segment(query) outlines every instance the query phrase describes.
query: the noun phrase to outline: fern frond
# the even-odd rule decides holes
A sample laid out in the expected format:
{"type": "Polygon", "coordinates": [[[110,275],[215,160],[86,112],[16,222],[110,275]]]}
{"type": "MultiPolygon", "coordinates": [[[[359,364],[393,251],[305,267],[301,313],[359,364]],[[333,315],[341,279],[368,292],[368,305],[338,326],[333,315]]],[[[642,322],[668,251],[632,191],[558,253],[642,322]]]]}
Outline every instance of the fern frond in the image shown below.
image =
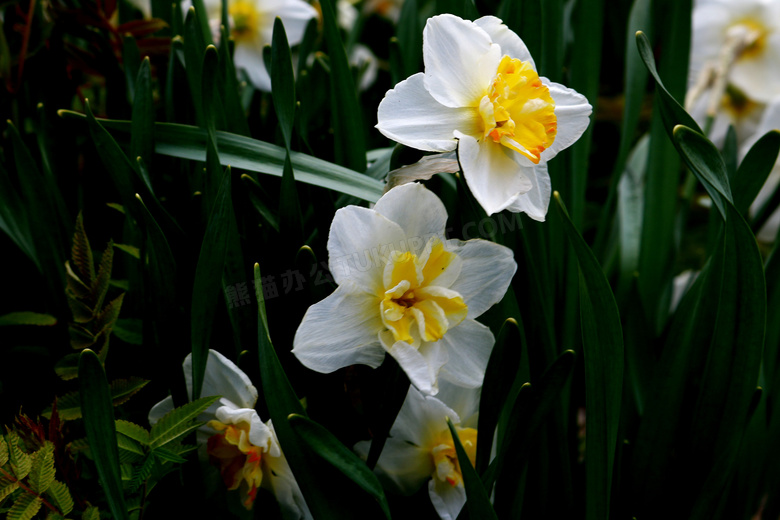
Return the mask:
{"type": "Polygon", "coordinates": [[[141,465],[137,466],[134,471],[133,477],[130,483],[130,491],[134,492],[138,490],[150,476],[156,463],[155,457],[148,455],[141,465]]]}
{"type": "Polygon", "coordinates": [[[118,318],[121,310],[123,300],[125,293],[122,293],[104,307],[102,309],[97,316],[93,330],[101,332],[105,332],[111,329],[118,318]]]}
{"type": "Polygon", "coordinates": [[[151,437],[149,445],[152,449],[162,446],[189,433],[201,425],[198,423],[193,424],[197,417],[211,405],[219,399],[219,396],[212,396],[208,397],[203,397],[192,402],[184,405],[171,411],[158,421],[152,428],[150,433],[151,437]]]}
{"type": "Polygon", "coordinates": [[[31,488],[34,492],[40,494],[45,492],[54,480],[55,473],[54,460],[54,444],[49,441],[45,441],[44,446],[35,452],[32,457],[33,460],[28,480],[31,488]]]}
{"type": "Polygon", "coordinates": [[[167,461],[177,463],[185,463],[186,459],[175,452],[171,450],[164,448],[160,447],[155,449],[151,453],[155,456],[162,461],[167,461]]]}
{"type": "Polygon", "coordinates": [[[4,477],[0,479],[0,503],[9,495],[19,488],[19,482],[20,481],[4,477]]]}
{"type": "Polygon", "coordinates": [[[65,381],[75,379],[78,375],[78,361],[79,355],[77,352],[72,354],[68,354],[56,363],[54,367],[55,372],[59,377],[65,381]]]}
{"type": "Polygon", "coordinates": [[[114,406],[122,405],[150,381],[136,377],[131,377],[127,379],[118,379],[111,382],[110,389],[114,406]]]}
{"type": "Polygon", "coordinates": [[[89,506],[83,513],[81,519],[84,520],[100,520],[100,516],[98,507],[94,506],[89,506]]]}
{"type": "MultiPolygon", "coordinates": [[[[58,413],[61,420],[73,420],[81,417],[80,400],[79,393],[75,391],[67,393],[62,396],[56,398],[58,413]]],[[[51,417],[51,409],[48,408],[42,412],[42,416],[46,417],[47,419],[51,417]]]]}
{"type": "Polygon", "coordinates": [[[54,480],[46,491],[47,496],[55,507],[59,510],[62,516],[66,516],[73,510],[74,504],[72,497],[68,488],[64,483],[54,480]]]}
{"type": "Polygon", "coordinates": [[[77,273],[72,267],[69,261],[65,261],[67,280],[66,295],[78,298],[89,298],[91,294],[90,288],[83,282],[77,273]]]}
{"type": "Polygon", "coordinates": [[[119,450],[120,461],[125,462],[135,462],[145,455],[144,451],[140,443],[122,434],[117,433],[117,442],[119,450]]]}
{"type": "Polygon", "coordinates": [[[95,297],[95,309],[99,309],[102,305],[104,299],[108,289],[111,275],[113,258],[113,241],[111,240],[108,244],[106,250],[103,252],[97,275],[91,288],[92,292],[95,297]]]}
{"type": "Polygon", "coordinates": [[[84,228],[82,215],[80,212],[77,218],[73,238],[73,243],[71,255],[74,264],[82,281],[88,286],[92,285],[95,278],[94,261],[89,241],[84,228]]]}
{"type": "Polygon", "coordinates": [[[46,517],[45,516],[45,520],[66,520],[66,518],[62,515],[54,511],[49,510],[46,517]]]}
{"type": "Polygon", "coordinates": [[[0,467],[4,466],[9,460],[9,452],[8,445],[4,437],[0,434],[0,467]]]}
{"type": "Polygon", "coordinates": [[[116,425],[116,431],[138,442],[143,445],[147,445],[149,441],[149,431],[143,427],[132,422],[120,419],[115,421],[116,425]]]}
{"type": "Polygon", "coordinates": [[[85,437],[77,439],[72,441],[68,444],[70,451],[75,454],[78,453],[89,453],[89,444],[87,439],[85,437]]]}
{"type": "Polygon", "coordinates": [[[90,322],[94,317],[93,309],[90,307],[80,299],[71,294],[67,294],[67,302],[73,316],[73,321],[76,323],[82,324],[90,322]]]}
{"type": "Polygon", "coordinates": [[[7,516],[7,520],[28,520],[32,519],[41,507],[43,502],[42,498],[39,496],[26,493],[22,493],[16,500],[9,511],[7,516]]]}
{"type": "Polygon", "coordinates": [[[9,453],[9,460],[14,477],[20,480],[26,477],[30,471],[32,462],[30,456],[19,447],[19,437],[15,432],[9,431],[6,439],[8,443],[9,453]]]}

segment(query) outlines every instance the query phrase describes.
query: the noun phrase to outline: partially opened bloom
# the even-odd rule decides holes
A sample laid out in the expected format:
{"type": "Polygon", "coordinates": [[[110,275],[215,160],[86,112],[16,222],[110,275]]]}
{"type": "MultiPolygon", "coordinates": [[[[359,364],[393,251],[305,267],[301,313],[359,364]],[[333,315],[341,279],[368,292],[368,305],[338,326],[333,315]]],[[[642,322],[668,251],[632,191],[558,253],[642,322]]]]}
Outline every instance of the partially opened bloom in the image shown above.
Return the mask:
{"type": "Polygon", "coordinates": [[[295,335],[293,353],[306,367],[319,372],[328,373],[353,364],[365,364],[375,368],[383,362],[386,353],[392,355],[417,388],[428,394],[436,394],[439,375],[461,386],[476,387],[481,385],[494,338],[489,328],[473,320],[503,297],[516,269],[512,251],[503,246],[483,240],[459,241],[445,238],[446,211],[441,201],[421,184],[411,183],[391,189],[378,201],[373,209],[351,206],[338,210],[332,223],[328,240],[329,266],[338,287],[334,293],[308,309],[295,335]]]}
{"type": "MultiPolygon", "coordinates": [[[[254,408],[258,394],[247,375],[220,353],[210,349],[208,358],[202,392],[202,396],[219,395],[223,396],[198,418],[208,423],[197,431],[199,445],[205,446],[209,461],[218,467],[223,480],[229,490],[240,490],[243,505],[248,509],[252,508],[259,488],[264,487],[275,495],[284,513],[290,518],[312,518],[279,444],[271,420],[263,423],[254,408]]],[[[149,414],[149,420],[152,425],[174,408],[172,398],[168,397],[153,407],[149,414]]],[[[191,355],[187,355],[183,365],[188,394],[192,394],[191,365],[191,355]]]]}
{"type": "MultiPolygon", "coordinates": [[[[316,9],[303,0],[227,0],[231,36],[235,43],[233,60],[236,67],[245,70],[253,86],[266,92],[271,92],[271,80],[263,58],[263,47],[271,44],[275,18],[279,17],[283,22],[288,41],[291,46],[301,42],[308,22],[318,15],[316,9]]],[[[215,39],[219,39],[219,28],[221,21],[221,0],[203,0],[205,5],[215,39]]]]}
{"type": "Polygon", "coordinates": [[[410,147],[431,152],[448,152],[456,149],[467,184],[488,215],[504,210],[527,213],[532,219],[544,221],[552,191],[545,163],[576,141],[588,126],[591,107],[583,95],[538,75],[533,59],[522,40],[496,17],[486,16],[472,22],[447,14],[428,19],[423,34],[424,73],[418,73],[401,82],[388,92],[379,107],[377,128],[387,137],[410,147]]]}
{"type": "MultiPolygon", "coordinates": [[[[472,466],[476,458],[478,409],[480,389],[461,388],[442,382],[439,394],[435,397],[423,395],[413,387],[410,388],[377,463],[376,471],[386,487],[402,494],[413,494],[427,483],[430,500],[439,515],[443,520],[455,520],[466,501],[466,497],[462,474],[451,433],[447,424],[447,417],[451,420],[472,466]]],[[[370,441],[362,441],[355,446],[355,450],[365,458],[369,450],[370,441]]]]}

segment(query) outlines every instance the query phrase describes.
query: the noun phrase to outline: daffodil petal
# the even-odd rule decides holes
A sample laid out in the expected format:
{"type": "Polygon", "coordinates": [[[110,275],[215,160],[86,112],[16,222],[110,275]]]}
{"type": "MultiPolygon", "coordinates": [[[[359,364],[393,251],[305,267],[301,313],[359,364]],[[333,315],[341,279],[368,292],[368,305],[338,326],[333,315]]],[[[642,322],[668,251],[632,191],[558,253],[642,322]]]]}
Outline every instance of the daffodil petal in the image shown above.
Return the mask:
{"type": "MultiPolygon", "coordinates": [[[[420,447],[410,444],[404,439],[392,437],[387,439],[386,443],[382,451],[377,465],[380,481],[394,491],[404,495],[410,495],[419,490],[430,477],[433,470],[430,452],[420,447]]],[[[365,458],[370,448],[370,441],[364,441],[355,446],[355,450],[365,458]]]]}
{"type": "MultiPolygon", "coordinates": [[[[219,395],[233,403],[239,408],[254,408],[258,397],[258,391],[247,375],[230,360],[220,353],[212,349],[209,349],[201,396],[219,395]]],[[[192,357],[189,353],[182,364],[188,393],[192,393],[192,357]]]]}
{"type": "Polygon", "coordinates": [[[378,120],[377,129],[388,138],[410,147],[426,151],[439,152],[453,151],[458,143],[454,138],[453,129],[459,129],[466,134],[479,134],[477,115],[474,108],[450,108],[435,100],[424,86],[424,73],[418,73],[399,83],[385,95],[378,108],[378,120]]]}
{"type": "Polygon", "coordinates": [[[487,214],[491,215],[509,207],[520,195],[529,191],[532,187],[532,183],[524,174],[514,157],[520,154],[488,139],[478,142],[475,138],[455,132],[459,140],[458,153],[463,172],[468,185],[476,199],[485,210],[487,214]]]}
{"type": "Polygon", "coordinates": [[[472,107],[477,108],[495,74],[502,55],[499,46],[492,43],[489,35],[474,23],[450,14],[442,14],[431,18],[427,21],[423,34],[423,54],[425,65],[425,87],[438,102],[448,107],[472,107]]]}
{"type": "Polygon", "coordinates": [[[236,67],[245,70],[252,85],[259,90],[267,92],[271,92],[271,81],[269,73],[265,65],[262,52],[263,46],[263,42],[259,40],[256,42],[244,42],[235,45],[233,60],[236,67]]]}
{"type": "Polygon", "coordinates": [[[272,40],[273,21],[276,16],[282,19],[289,45],[293,46],[301,42],[305,32],[306,27],[310,20],[318,16],[318,14],[315,8],[302,0],[287,0],[271,2],[267,0],[263,0],[262,7],[266,12],[262,14],[270,19],[269,27],[271,31],[266,40],[269,44],[272,40]]]}
{"type": "MultiPolygon", "coordinates": [[[[448,406],[451,410],[455,412],[460,419],[459,426],[465,428],[477,428],[481,391],[481,387],[469,388],[454,384],[445,379],[440,379],[439,384],[439,392],[435,398],[448,406]]],[[[453,423],[456,424],[453,418],[453,423]]]]}
{"type": "Polygon", "coordinates": [[[398,363],[408,377],[411,383],[423,393],[434,396],[438,390],[436,385],[438,372],[441,366],[446,363],[446,359],[442,362],[441,358],[446,355],[446,350],[442,353],[441,349],[426,349],[427,356],[423,354],[423,345],[419,350],[405,341],[397,341],[388,347],[386,342],[382,342],[385,349],[398,363]]]}
{"type": "Polygon", "coordinates": [[[475,239],[467,241],[451,240],[448,243],[452,251],[456,253],[462,261],[460,276],[452,284],[449,288],[461,295],[469,310],[466,319],[472,319],[478,317],[503,298],[513,277],[517,267],[512,250],[508,248],[486,240],[475,239]],[[485,265],[490,265],[491,269],[485,269],[485,265]]]}
{"type": "Polygon", "coordinates": [[[484,16],[474,21],[474,23],[488,33],[492,41],[500,46],[502,56],[505,55],[530,63],[534,70],[536,70],[535,64],[531,55],[527,47],[520,37],[513,31],[508,28],[499,18],[492,16],[484,16]]]}
{"type": "Polygon", "coordinates": [[[331,225],[328,241],[329,264],[330,270],[337,284],[352,283],[368,292],[375,294],[385,291],[382,285],[382,274],[393,250],[403,250],[407,238],[400,226],[373,210],[355,206],[348,206],[337,211],[331,225]]]}
{"type": "Polygon", "coordinates": [[[374,295],[360,292],[352,283],[346,282],[337,288],[335,292],[323,300],[309,307],[295,335],[292,352],[303,365],[320,373],[328,373],[353,364],[365,364],[375,368],[383,362],[385,353],[376,336],[383,326],[379,312],[379,299],[374,295]]]}
{"type": "Polygon", "coordinates": [[[551,186],[551,181],[548,172],[548,168],[546,164],[541,164],[533,167],[523,167],[523,171],[525,175],[533,184],[533,188],[528,192],[517,197],[515,201],[506,210],[515,213],[524,212],[532,219],[540,222],[544,222],[548,208],[552,191],[551,186]]]}
{"type": "Polygon", "coordinates": [[[416,255],[420,254],[432,236],[438,236],[440,240],[444,240],[445,227],[447,219],[447,213],[444,205],[438,197],[419,183],[410,183],[393,188],[379,199],[373,209],[391,221],[399,225],[405,233],[410,252],[416,255]]]}
{"type": "Polygon", "coordinates": [[[448,483],[437,478],[434,478],[429,481],[428,486],[429,496],[434,508],[442,520],[456,520],[466,501],[465,487],[462,485],[453,486],[448,483]]]}
{"type": "Polygon", "coordinates": [[[239,425],[243,423],[249,424],[249,440],[254,446],[261,447],[265,451],[269,451],[272,437],[269,428],[261,420],[256,411],[252,408],[233,408],[229,406],[221,406],[216,411],[215,415],[217,420],[225,424],[239,425]]]}
{"type": "Polygon", "coordinates": [[[780,62],[780,33],[775,32],[767,36],[765,47],[760,57],[746,57],[738,60],[734,63],[730,78],[731,82],[742,91],[749,94],[751,99],[766,103],[770,102],[777,94],[780,87],[780,68],[775,65],[780,62]]]}
{"type": "Polygon", "coordinates": [[[155,404],[150,411],[148,415],[148,420],[151,426],[155,424],[165,415],[174,409],[173,399],[172,396],[168,396],[161,401],[155,404]]]}
{"type": "Polygon", "coordinates": [[[438,342],[444,342],[449,356],[449,361],[441,368],[440,377],[460,386],[471,388],[480,387],[483,383],[484,376],[489,357],[495,342],[495,338],[489,328],[473,320],[466,320],[451,330],[438,342]]]}
{"type": "Polygon", "coordinates": [[[446,418],[450,418],[454,424],[460,424],[460,418],[457,413],[438,398],[423,394],[416,387],[410,387],[405,400],[393,425],[390,432],[391,437],[402,441],[408,444],[423,448],[428,447],[442,430],[446,428],[446,418]]]}
{"type": "Polygon", "coordinates": [[[313,518],[287,461],[280,451],[279,444],[272,421],[269,419],[266,424],[271,434],[271,443],[273,447],[270,453],[272,457],[266,457],[264,461],[265,469],[269,470],[264,474],[263,487],[270,488],[281,506],[295,519],[309,519],[313,518]]]}
{"type": "Polygon", "coordinates": [[[586,97],[569,88],[557,83],[551,82],[545,78],[541,80],[547,85],[555,104],[555,115],[557,119],[557,133],[554,141],[541,155],[542,161],[549,161],[562,150],[570,146],[579,139],[590,123],[589,117],[593,110],[586,97]]]}

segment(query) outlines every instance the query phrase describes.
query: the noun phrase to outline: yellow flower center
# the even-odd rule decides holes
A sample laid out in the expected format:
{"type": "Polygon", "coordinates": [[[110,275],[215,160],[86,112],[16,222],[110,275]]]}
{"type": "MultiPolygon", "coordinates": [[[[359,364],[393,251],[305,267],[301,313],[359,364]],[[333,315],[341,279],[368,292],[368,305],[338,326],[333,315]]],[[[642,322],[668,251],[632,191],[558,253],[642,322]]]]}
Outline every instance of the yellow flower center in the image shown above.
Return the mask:
{"type": "Polygon", "coordinates": [[[757,110],[760,106],[759,104],[751,100],[739,89],[731,85],[728,85],[722,99],[722,104],[723,108],[732,114],[737,119],[743,118],[749,116],[753,111],[757,110]]]}
{"type": "Polygon", "coordinates": [[[739,58],[757,58],[763,53],[767,45],[767,39],[770,31],[758,20],[751,18],[746,18],[734,24],[728,29],[729,33],[739,35],[744,43],[744,47],[739,54],[739,58]]]}
{"type": "Polygon", "coordinates": [[[253,40],[257,34],[260,26],[260,14],[256,8],[254,0],[233,0],[229,3],[228,12],[233,23],[231,30],[231,34],[236,42],[243,41],[253,40]]]}
{"type": "MultiPolygon", "coordinates": [[[[450,431],[446,430],[439,435],[431,449],[431,454],[434,466],[435,467],[433,477],[448,483],[453,487],[461,484],[463,481],[461,469],[450,431]]],[[[457,433],[463,447],[472,465],[474,465],[476,456],[477,430],[472,428],[456,428],[457,433]]]]}
{"type": "Polygon", "coordinates": [[[249,440],[249,424],[243,423],[239,425],[231,424],[225,424],[217,420],[213,420],[208,423],[209,427],[221,432],[209,438],[207,444],[207,452],[212,463],[219,466],[221,475],[225,484],[229,490],[236,490],[244,483],[244,491],[246,495],[242,502],[246,509],[251,509],[263,479],[262,462],[262,453],[266,450],[262,447],[253,445],[249,440]]]}
{"type": "Polygon", "coordinates": [[[553,143],[557,133],[557,119],[554,112],[555,105],[548,88],[540,79],[529,63],[505,55],[500,62],[497,72],[485,96],[481,99],[479,109],[484,129],[483,136],[514,150],[526,157],[535,164],[539,163],[541,153],[553,143]]]}
{"type": "Polygon", "coordinates": [[[395,341],[405,341],[418,347],[420,340],[431,342],[440,340],[448,330],[465,319],[468,309],[461,296],[455,292],[443,287],[428,285],[445,270],[456,257],[454,253],[446,251],[441,241],[434,239],[430,244],[430,253],[419,257],[411,252],[393,253],[384,273],[384,293],[379,295],[381,299],[380,310],[383,323],[393,334],[395,341]],[[414,334],[414,324],[420,335],[414,334]]]}

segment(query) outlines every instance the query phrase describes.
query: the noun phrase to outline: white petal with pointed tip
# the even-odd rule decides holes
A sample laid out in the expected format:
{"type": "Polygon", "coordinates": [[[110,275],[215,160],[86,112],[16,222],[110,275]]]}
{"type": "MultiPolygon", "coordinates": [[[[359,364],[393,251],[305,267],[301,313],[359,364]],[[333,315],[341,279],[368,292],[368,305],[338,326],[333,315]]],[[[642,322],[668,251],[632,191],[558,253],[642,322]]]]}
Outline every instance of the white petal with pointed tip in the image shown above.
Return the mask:
{"type": "Polygon", "coordinates": [[[452,486],[448,483],[442,481],[437,478],[432,478],[428,485],[429,496],[436,511],[442,520],[456,520],[466,501],[465,487],[461,485],[452,486]]]}
{"type": "Polygon", "coordinates": [[[478,107],[496,73],[502,54],[499,46],[492,43],[489,35],[474,23],[449,14],[442,14],[431,18],[427,21],[423,34],[423,54],[425,65],[425,87],[438,102],[448,107],[478,107]]]}
{"type": "Polygon", "coordinates": [[[480,143],[474,137],[455,132],[459,139],[458,152],[460,161],[466,181],[474,196],[486,212],[488,216],[497,213],[513,204],[518,197],[532,189],[532,184],[514,158],[518,153],[489,139],[483,139],[480,143]]]}
{"type": "Polygon", "coordinates": [[[555,104],[554,110],[557,121],[557,133],[553,142],[541,155],[542,161],[549,161],[562,150],[570,146],[577,141],[587,128],[590,122],[589,116],[592,112],[592,107],[584,96],[573,90],[557,83],[551,82],[545,78],[540,78],[548,87],[555,104]]]}
{"type": "Polygon", "coordinates": [[[449,360],[442,368],[440,376],[454,384],[469,388],[477,388],[482,386],[486,367],[495,342],[495,338],[489,328],[473,320],[466,320],[448,332],[440,341],[446,344],[449,360]]]}
{"type": "Polygon", "coordinates": [[[530,63],[534,70],[536,70],[535,64],[531,55],[527,47],[519,36],[513,31],[508,28],[499,18],[492,16],[486,16],[476,19],[474,23],[488,33],[492,41],[500,46],[502,56],[505,55],[530,63]]]}
{"type": "Polygon", "coordinates": [[[376,368],[383,362],[385,353],[377,338],[377,334],[383,327],[379,311],[379,300],[377,296],[360,291],[355,285],[348,281],[338,287],[335,292],[323,300],[309,307],[295,335],[292,352],[303,365],[317,372],[328,373],[353,364],[364,364],[376,368]]]}
{"type": "Polygon", "coordinates": [[[443,105],[433,98],[425,87],[422,73],[418,73],[399,83],[385,95],[378,108],[378,120],[377,129],[388,138],[413,148],[427,151],[442,152],[454,150],[458,146],[453,133],[456,129],[468,134],[480,134],[479,115],[476,109],[468,107],[452,108],[443,105]]]}
{"type": "Polygon", "coordinates": [[[418,256],[431,237],[436,236],[443,242],[447,217],[447,213],[443,203],[434,193],[417,183],[410,183],[392,189],[379,199],[373,209],[401,227],[410,246],[410,251],[418,256]]]}
{"type": "Polygon", "coordinates": [[[526,193],[521,195],[509,206],[505,209],[514,213],[524,212],[532,219],[544,223],[548,209],[552,191],[550,178],[548,172],[548,168],[546,164],[541,164],[537,166],[523,168],[524,175],[532,182],[533,188],[526,193]]]}

